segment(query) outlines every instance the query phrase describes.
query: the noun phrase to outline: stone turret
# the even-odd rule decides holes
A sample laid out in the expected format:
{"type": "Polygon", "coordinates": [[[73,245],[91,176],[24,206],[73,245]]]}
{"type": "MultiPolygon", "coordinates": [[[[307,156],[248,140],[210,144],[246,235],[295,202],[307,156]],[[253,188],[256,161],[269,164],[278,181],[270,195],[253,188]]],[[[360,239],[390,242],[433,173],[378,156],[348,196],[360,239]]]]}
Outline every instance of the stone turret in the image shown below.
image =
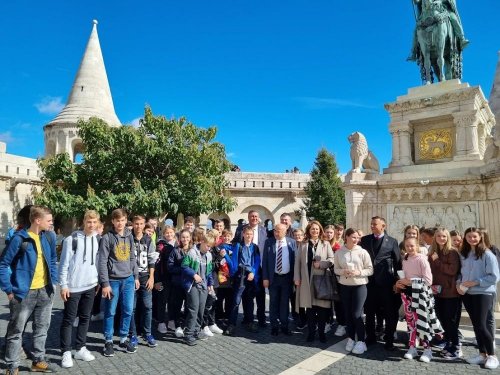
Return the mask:
{"type": "Polygon", "coordinates": [[[496,118],[496,123],[499,124],[500,122],[500,50],[498,53],[499,60],[497,64],[491,92],[489,98],[489,104],[492,111],[496,118]]]}
{"type": "Polygon", "coordinates": [[[100,118],[112,126],[120,126],[121,124],[115,112],[112,98],[97,32],[97,21],[94,20],[91,34],[84,54],[65,107],[55,118],[44,127],[45,147],[45,155],[49,156],[61,153],[67,152],[73,161],[77,154],[82,151],[82,142],[77,133],[77,123],[79,119],[88,120],[91,116],[100,118]]]}

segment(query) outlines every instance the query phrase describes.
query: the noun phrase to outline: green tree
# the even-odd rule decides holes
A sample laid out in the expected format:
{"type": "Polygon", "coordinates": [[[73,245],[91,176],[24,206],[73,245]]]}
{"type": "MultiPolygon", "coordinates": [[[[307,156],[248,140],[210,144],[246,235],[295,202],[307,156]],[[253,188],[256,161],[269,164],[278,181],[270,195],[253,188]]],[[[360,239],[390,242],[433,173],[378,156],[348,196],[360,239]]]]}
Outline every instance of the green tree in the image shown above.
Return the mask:
{"type": "Polygon", "coordinates": [[[304,201],[303,209],[305,209],[308,218],[317,220],[324,225],[339,223],[345,223],[346,218],[345,195],[341,185],[339,174],[334,155],[323,148],[318,153],[311,174],[311,180],[304,189],[307,197],[304,201]]]}
{"type": "Polygon", "coordinates": [[[227,183],[224,174],[230,170],[223,145],[215,141],[216,127],[200,128],[184,119],[167,119],[162,116],[154,116],[150,108],[146,107],[144,116],[138,128],[130,126],[111,127],[101,120],[96,118],[78,122],[78,132],[84,146],[81,163],[73,163],[66,153],[37,161],[43,173],[41,192],[34,195],[36,203],[50,207],[56,215],[65,218],[80,217],[86,209],[95,209],[106,217],[113,208],[123,207],[133,212],[155,215],[183,213],[193,215],[215,211],[229,212],[234,208],[235,202],[226,192],[227,183]]]}

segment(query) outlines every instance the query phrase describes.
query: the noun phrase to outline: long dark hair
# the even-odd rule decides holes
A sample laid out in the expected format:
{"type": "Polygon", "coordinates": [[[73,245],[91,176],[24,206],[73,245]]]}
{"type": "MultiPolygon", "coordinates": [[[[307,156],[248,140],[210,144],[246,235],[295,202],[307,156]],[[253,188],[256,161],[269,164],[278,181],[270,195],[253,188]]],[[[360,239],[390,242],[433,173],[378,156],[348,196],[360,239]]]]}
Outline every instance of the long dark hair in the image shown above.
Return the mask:
{"type": "Polygon", "coordinates": [[[475,227],[471,227],[467,229],[466,229],[464,233],[464,239],[460,253],[465,258],[467,258],[469,254],[472,249],[470,244],[468,242],[466,237],[468,233],[477,233],[480,237],[481,239],[477,246],[476,245],[475,251],[476,259],[482,258],[483,255],[487,249],[485,245],[483,240],[483,236],[480,229],[479,229],[475,227]]]}

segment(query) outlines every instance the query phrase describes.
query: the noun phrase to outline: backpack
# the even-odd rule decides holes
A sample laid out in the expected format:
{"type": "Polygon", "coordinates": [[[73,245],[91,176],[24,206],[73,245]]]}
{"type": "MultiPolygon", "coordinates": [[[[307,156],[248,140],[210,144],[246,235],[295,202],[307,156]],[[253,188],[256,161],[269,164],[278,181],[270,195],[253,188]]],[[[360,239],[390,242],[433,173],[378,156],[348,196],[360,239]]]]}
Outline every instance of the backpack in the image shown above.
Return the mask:
{"type": "MultiPolygon", "coordinates": [[[[78,242],[77,233],[75,232],[73,232],[71,236],[72,238],[72,245],[73,253],[75,254],[77,250],[78,242]]],[[[98,242],[98,246],[100,242],[102,236],[98,234],[97,233],[96,238],[98,242]]]]}

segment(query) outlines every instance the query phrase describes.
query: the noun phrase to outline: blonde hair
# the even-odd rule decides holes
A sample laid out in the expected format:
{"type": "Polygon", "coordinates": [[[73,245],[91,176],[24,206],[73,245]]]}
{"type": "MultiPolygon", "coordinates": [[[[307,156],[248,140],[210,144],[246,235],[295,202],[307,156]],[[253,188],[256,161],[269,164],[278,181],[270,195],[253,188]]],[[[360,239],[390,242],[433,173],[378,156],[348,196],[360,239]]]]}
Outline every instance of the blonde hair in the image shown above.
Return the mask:
{"type": "Polygon", "coordinates": [[[215,244],[219,236],[219,232],[214,229],[212,229],[206,232],[207,233],[200,234],[199,241],[202,242],[206,243],[207,247],[211,247],[215,246],[215,244]]]}
{"type": "Polygon", "coordinates": [[[99,221],[100,221],[100,217],[99,213],[95,210],[86,210],[83,221],[85,222],[86,221],[89,219],[96,219],[99,221]]]}
{"type": "Polygon", "coordinates": [[[450,232],[445,228],[441,227],[436,230],[434,234],[433,241],[429,250],[429,254],[427,255],[431,256],[435,253],[439,254],[440,253],[447,255],[449,252],[454,250],[452,246],[451,237],[450,232]],[[439,233],[444,233],[447,237],[446,245],[445,243],[440,249],[440,245],[438,245],[436,241],[436,235],[439,233]]]}
{"type": "Polygon", "coordinates": [[[30,209],[29,219],[30,223],[32,223],[37,219],[42,218],[46,215],[48,215],[52,213],[50,209],[46,207],[40,206],[32,206],[30,209]]]}

